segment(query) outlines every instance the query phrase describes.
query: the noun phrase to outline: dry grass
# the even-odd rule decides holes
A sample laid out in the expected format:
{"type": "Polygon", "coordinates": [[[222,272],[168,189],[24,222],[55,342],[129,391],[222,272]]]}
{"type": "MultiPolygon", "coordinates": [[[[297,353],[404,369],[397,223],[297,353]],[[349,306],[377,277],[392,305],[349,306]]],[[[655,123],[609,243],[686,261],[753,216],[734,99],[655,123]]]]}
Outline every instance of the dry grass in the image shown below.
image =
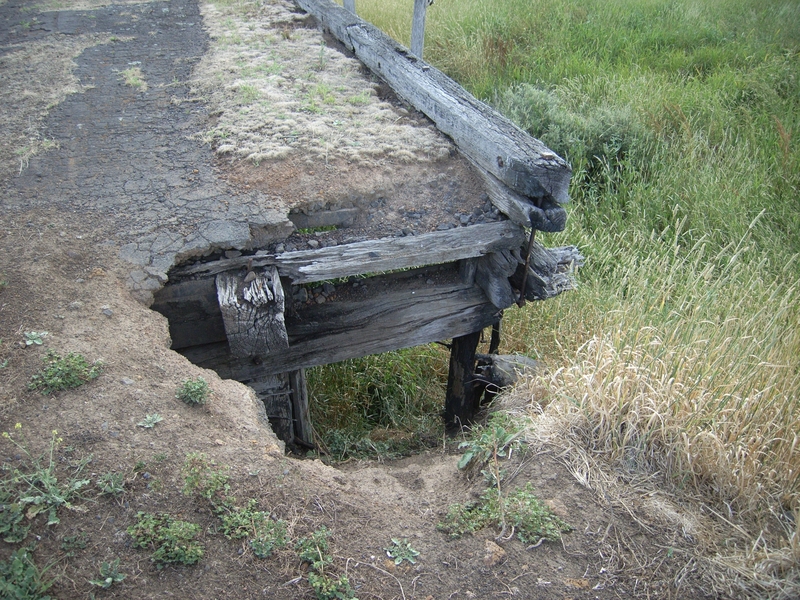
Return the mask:
{"type": "Polygon", "coordinates": [[[326,45],[320,31],[304,26],[304,15],[297,14],[288,0],[273,2],[210,2],[203,5],[204,23],[212,39],[212,45],[195,72],[194,91],[206,99],[219,121],[201,136],[220,154],[249,159],[255,162],[297,155],[312,163],[342,159],[369,165],[385,160],[405,162],[428,161],[446,157],[450,148],[447,140],[425,121],[380,99],[376,82],[364,73],[359,62],[326,45]]]}
{"type": "Polygon", "coordinates": [[[40,153],[57,147],[56,143],[43,136],[39,125],[51,108],[63,101],[70,94],[80,92],[84,89],[72,72],[76,65],[72,60],[88,47],[109,42],[108,36],[92,35],[66,36],[12,46],[7,53],[0,56],[0,69],[4,74],[4,85],[0,87],[0,140],[5,147],[14,149],[14,153],[7,153],[0,163],[0,178],[12,177],[28,166],[30,158],[40,153]]]}
{"type": "MultiPolygon", "coordinates": [[[[572,355],[559,357],[566,366],[515,392],[531,401],[532,411],[540,415],[528,438],[565,449],[578,480],[647,522],[653,510],[682,529],[693,541],[706,583],[716,596],[795,598],[800,592],[800,551],[797,527],[800,505],[800,419],[795,408],[800,389],[800,339],[799,290],[792,275],[795,264],[785,266],[785,276],[771,280],[754,267],[756,250],[745,240],[709,257],[702,242],[684,251],[676,241],[673,252],[657,252],[623,269],[630,296],[624,306],[596,316],[597,332],[572,355]],[[666,511],[630,499],[655,495],[675,497],[666,511]]],[[[599,300],[586,288],[578,301],[584,307],[599,300]]]]}

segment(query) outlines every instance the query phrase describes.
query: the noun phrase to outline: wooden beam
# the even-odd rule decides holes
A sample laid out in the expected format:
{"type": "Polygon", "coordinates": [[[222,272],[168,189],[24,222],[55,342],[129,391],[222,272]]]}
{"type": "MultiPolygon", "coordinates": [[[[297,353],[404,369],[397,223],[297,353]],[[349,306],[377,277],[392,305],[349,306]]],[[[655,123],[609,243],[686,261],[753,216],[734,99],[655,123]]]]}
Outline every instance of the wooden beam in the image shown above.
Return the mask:
{"type": "Polygon", "coordinates": [[[288,373],[292,394],[292,410],[294,421],[294,435],[296,439],[302,442],[306,445],[313,447],[314,443],[313,429],[310,417],[306,377],[304,369],[299,369],[288,373]]]}
{"type": "Polygon", "coordinates": [[[345,9],[355,15],[356,11],[355,0],[344,0],[343,4],[345,9]]]}
{"type": "Polygon", "coordinates": [[[546,198],[533,200],[515,192],[504,185],[495,177],[483,169],[478,168],[485,182],[487,192],[493,204],[513,222],[524,227],[547,232],[558,232],[564,230],[567,217],[565,209],[550,198],[546,198]]]}
{"type": "Polygon", "coordinates": [[[313,250],[294,251],[276,255],[245,256],[176,268],[169,273],[172,280],[215,274],[247,267],[253,268],[271,265],[276,266],[280,275],[291,279],[293,284],[300,284],[365,274],[398,270],[433,264],[444,264],[463,259],[477,257],[499,250],[522,247],[526,239],[525,233],[520,226],[508,221],[480,224],[412,236],[366,241],[313,250]]]}
{"type": "Polygon", "coordinates": [[[461,336],[454,337],[452,341],[447,388],[445,402],[445,426],[450,431],[460,431],[462,427],[471,424],[478,409],[475,382],[475,357],[477,346],[480,340],[481,330],[461,336]]]}
{"type": "Polygon", "coordinates": [[[329,0],[295,0],[301,8],[312,15],[376,74],[385,80],[397,94],[433,121],[439,130],[451,137],[464,155],[497,178],[505,185],[523,196],[537,198],[549,196],[559,202],[567,202],[571,168],[564,160],[490,107],[476,99],[451,79],[416,56],[375,27],[329,0]]]}
{"type": "Polygon", "coordinates": [[[573,269],[583,264],[584,258],[575,246],[569,246],[550,248],[546,248],[537,242],[533,244],[528,275],[524,278],[524,265],[520,265],[516,272],[511,278],[511,283],[519,288],[525,278],[525,298],[532,301],[549,299],[565,291],[574,289],[575,283],[572,274],[573,269]]]}
{"type": "Polygon", "coordinates": [[[414,277],[404,282],[397,282],[391,287],[380,286],[378,297],[357,300],[330,302],[305,306],[295,313],[287,312],[286,321],[290,349],[255,362],[232,358],[224,341],[179,350],[193,363],[216,370],[222,377],[235,379],[246,383],[272,373],[280,373],[428,343],[467,334],[491,325],[499,317],[497,308],[491,304],[478,286],[459,283],[457,271],[453,269],[453,281],[430,285],[414,277]]]}

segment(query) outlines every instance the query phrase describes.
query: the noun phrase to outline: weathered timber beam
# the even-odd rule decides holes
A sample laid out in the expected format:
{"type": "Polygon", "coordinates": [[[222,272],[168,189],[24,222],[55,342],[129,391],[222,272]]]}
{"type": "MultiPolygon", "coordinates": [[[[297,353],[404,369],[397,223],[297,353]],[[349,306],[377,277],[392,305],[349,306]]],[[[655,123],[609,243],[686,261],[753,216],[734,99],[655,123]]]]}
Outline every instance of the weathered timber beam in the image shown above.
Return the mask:
{"type": "Polygon", "coordinates": [[[217,295],[227,337],[232,355],[237,358],[244,358],[267,355],[288,349],[288,338],[284,322],[284,294],[277,270],[273,265],[257,272],[251,270],[244,276],[229,272],[219,273],[216,278],[217,295]]]}
{"type": "Polygon", "coordinates": [[[567,214],[565,209],[549,197],[540,199],[536,205],[530,199],[515,192],[504,185],[495,177],[483,169],[478,168],[485,182],[487,192],[493,204],[513,222],[527,228],[532,228],[546,232],[558,232],[563,231],[566,225],[567,214]]]}
{"type": "Polygon", "coordinates": [[[289,350],[268,357],[260,364],[232,358],[225,342],[180,350],[193,363],[216,370],[221,376],[244,382],[256,380],[268,374],[285,372],[423,344],[468,334],[488,326],[498,319],[498,309],[488,301],[480,288],[459,283],[427,285],[399,285],[381,292],[380,297],[362,301],[339,301],[305,307],[298,315],[286,314],[286,324],[289,337],[289,350]]]}
{"type": "Polygon", "coordinates": [[[543,143],[530,136],[496,111],[476,99],[451,79],[416,56],[375,27],[329,0],[294,0],[302,9],[311,14],[348,48],[353,51],[359,60],[388,83],[396,93],[432,120],[439,130],[451,137],[464,155],[499,179],[502,183],[524,196],[536,198],[550,196],[558,202],[567,202],[571,169],[565,161],[547,148],[543,143]]]}
{"type": "Polygon", "coordinates": [[[576,288],[572,273],[573,268],[583,264],[584,258],[575,246],[568,246],[553,248],[545,248],[541,244],[535,243],[533,244],[527,278],[524,278],[524,265],[520,265],[511,279],[512,284],[521,288],[523,277],[525,281],[525,298],[531,301],[549,299],[561,293],[576,288]]]}
{"type": "Polygon", "coordinates": [[[478,261],[475,279],[476,283],[480,286],[493,305],[500,309],[506,309],[516,302],[516,296],[509,281],[509,277],[514,274],[520,263],[517,252],[517,257],[511,250],[503,250],[481,257],[478,261]]]}
{"type": "Polygon", "coordinates": [[[275,264],[280,275],[291,279],[294,285],[369,273],[383,272],[434,264],[443,264],[463,259],[477,257],[499,250],[519,247],[525,242],[525,234],[520,226],[508,221],[494,223],[480,224],[418,235],[360,242],[313,250],[289,252],[278,255],[246,256],[233,259],[227,259],[177,268],[170,272],[171,279],[181,279],[185,277],[211,275],[248,266],[252,268],[275,264]]]}
{"type": "Polygon", "coordinates": [[[445,401],[445,426],[448,431],[454,432],[471,423],[478,409],[479,397],[475,379],[475,359],[476,351],[481,335],[481,330],[453,338],[450,355],[448,380],[445,401]]]}

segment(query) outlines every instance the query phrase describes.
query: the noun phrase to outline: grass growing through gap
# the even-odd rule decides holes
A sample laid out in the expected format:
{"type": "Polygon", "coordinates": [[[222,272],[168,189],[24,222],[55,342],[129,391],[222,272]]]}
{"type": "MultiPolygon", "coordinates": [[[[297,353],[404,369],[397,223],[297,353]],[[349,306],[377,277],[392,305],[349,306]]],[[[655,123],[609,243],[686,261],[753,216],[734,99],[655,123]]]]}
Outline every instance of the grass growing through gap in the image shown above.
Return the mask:
{"type": "MultiPolygon", "coordinates": [[[[625,472],[656,475],[683,499],[696,499],[739,529],[723,547],[711,538],[704,541],[720,574],[708,583],[712,594],[739,597],[796,597],[800,580],[800,452],[797,401],[800,390],[800,324],[797,310],[800,240],[800,152],[797,141],[800,124],[800,4],[782,0],[602,0],[497,0],[439,0],[428,10],[425,58],[571,161],[573,168],[572,204],[566,233],[541,236],[549,244],[575,243],[587,257],[578,292],[506,313],[504,351],[524,351],[554,366],[537,435],[566,443],[625,472]]],[[[408,44],[412,2],[359,0],[359,14],[408,44]]]]}

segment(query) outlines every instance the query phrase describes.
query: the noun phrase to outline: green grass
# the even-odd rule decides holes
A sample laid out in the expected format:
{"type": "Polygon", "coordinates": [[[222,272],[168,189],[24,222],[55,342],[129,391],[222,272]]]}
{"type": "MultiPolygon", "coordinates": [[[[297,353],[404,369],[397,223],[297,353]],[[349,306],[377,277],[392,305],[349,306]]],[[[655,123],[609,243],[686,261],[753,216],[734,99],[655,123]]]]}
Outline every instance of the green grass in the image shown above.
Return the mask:
{"type": "Polygon", "coordinates": [[[343,460],[350,457],[380,456],[386,458],[394,458],[439,443],[443,432],[443,422],[440,416],[445,391],[448,355],[442,346],[431,345],[376,355],[311,369],[307,372],[312,421],[321,437],[321,446],[333,460],[343,460]]]}

